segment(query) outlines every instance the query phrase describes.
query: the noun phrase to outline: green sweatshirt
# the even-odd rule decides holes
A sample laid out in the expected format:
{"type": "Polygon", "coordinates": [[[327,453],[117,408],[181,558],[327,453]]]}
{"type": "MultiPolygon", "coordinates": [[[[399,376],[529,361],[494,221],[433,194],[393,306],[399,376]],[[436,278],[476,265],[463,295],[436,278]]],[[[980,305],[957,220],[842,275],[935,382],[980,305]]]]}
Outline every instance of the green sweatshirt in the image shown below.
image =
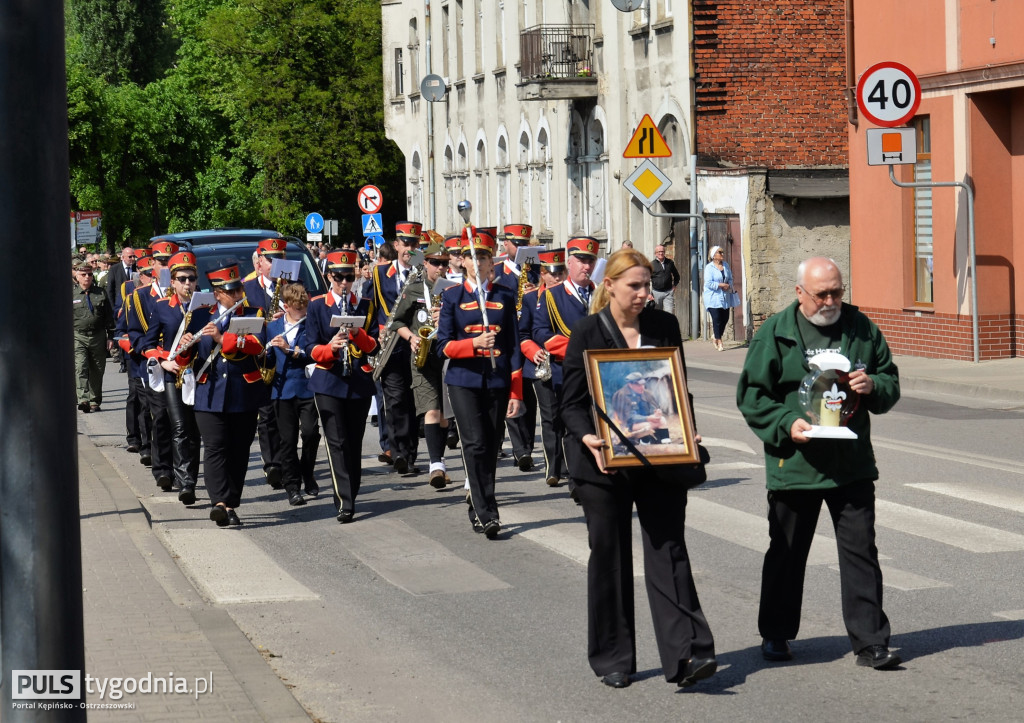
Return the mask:
{"type": "Polygon", "coordinates": [[[854,364],[863,363],[875,386],[871,394],[861,395],[858,408],[846,425],[859,436],[856,440],[813,439],[803,444],[794,443],[788,435],[791,427],[798,417],[807,418],[799,402],[798,393],[803,378],[811,371],[797,323],[798,301],[768,319],[757,332],[751,342],[737,388],[737,405],[751,429],[764,442],[767,488],[772,490],[827,489],[859,481],[877,480],[878,472],[870,439],[870,413],[881,414],[892,408],[900,397],[898,371],[884,337],[876,325],[854,306],[843,303],[840,323],[842,332],[840,352],[854,364]]]}

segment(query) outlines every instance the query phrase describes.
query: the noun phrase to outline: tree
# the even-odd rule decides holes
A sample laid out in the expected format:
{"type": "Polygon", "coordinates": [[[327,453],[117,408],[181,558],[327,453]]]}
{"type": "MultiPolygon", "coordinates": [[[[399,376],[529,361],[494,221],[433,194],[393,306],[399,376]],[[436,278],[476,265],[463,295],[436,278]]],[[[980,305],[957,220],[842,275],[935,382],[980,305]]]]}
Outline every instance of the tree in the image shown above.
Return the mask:
{"type": "Polygon", "coordinates": [[[165,21],[164,0],[70,0],[70,31],[81,38],[80,58],[82,63],[95,75],[111,84],[132,83],[143,85],[161,78],[173,59],[173,42],[165,21]]]}

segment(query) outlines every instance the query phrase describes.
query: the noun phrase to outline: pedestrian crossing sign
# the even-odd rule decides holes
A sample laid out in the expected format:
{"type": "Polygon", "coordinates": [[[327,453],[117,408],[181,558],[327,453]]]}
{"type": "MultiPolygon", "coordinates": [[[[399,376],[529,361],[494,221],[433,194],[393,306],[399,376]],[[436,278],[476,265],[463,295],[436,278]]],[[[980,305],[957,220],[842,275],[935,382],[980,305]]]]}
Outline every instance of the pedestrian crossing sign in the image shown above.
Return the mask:
{"type": "Polygon", "coordinates": [[[364,237],[376,236],[383,234],[382,223],[382,217],[380,213],[362,214],[363,232],[364,237]]]}

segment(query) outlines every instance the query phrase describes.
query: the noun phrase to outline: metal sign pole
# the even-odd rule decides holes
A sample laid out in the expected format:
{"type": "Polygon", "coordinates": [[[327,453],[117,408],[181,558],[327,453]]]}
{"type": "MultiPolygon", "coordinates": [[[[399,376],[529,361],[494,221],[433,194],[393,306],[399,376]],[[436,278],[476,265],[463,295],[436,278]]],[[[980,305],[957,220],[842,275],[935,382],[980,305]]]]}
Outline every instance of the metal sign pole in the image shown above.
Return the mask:
{"type": "Polygon", "coordinates": [[[893,184],[902,188],[926,188],[955,187],[963,189],[967,195],[968,246],[970,267],[971,289],[972,334],[973,340],[973,361],[977,364],[980,360],[979,320],[977,296],[977,260],[975,243],[974,192],[970,185],[965,182],[901,182],[896,179],[893,164],[889,164],[889,175],[893,184]]]}
{"type": "MultiPolygon", "coordinates": [[[[691,330],[695,332],[699,326],[700,318],[699,310],[700,300],[700,287],[699,270],[701,266],[700,247],[695,240],[691,240],[690,246],[691,268],[691,330]]],[[[663,218],[684,218],[695,219],[699,221],[698,237],[706,241],[706,220],[702,214],[682,213],[662,213],[653,211],[648,207],[644,207],[651,216],[663,218]],[[699,234],[702,229],[703,235],[699,234]]]]}

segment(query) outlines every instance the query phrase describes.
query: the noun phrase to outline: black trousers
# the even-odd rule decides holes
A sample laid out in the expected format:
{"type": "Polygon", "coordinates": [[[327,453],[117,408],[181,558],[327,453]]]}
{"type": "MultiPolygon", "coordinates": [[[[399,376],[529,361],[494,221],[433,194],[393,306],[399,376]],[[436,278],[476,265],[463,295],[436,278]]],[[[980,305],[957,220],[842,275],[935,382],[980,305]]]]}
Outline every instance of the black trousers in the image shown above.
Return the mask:
{"type": "Polygon", "coordinates": [[[713,635],[699,604],[684,539],[686,490],[684,486],[643,479],[640,473],[626,479],[621,477],[610,484],[577,483],[576,489],[585,514],[591,553],[588,565],[588,657],[592,668],[599,677],[614,672],[636,673],[633,561],[632,556],[632,510],[635,503],[642,533],[645,581],[659,653],[666,680],[678,682],[688,658],[714,657],[713,635]]]}
{"type": "Polygon", "coordinates": [[[518,460],[521,456],[532,455],[535,448],[536,425],[538,405],[537,397],[534,391],[534,380],[524,377],[522,380],[524,412],[520,417],[506,420],[506,425],[514,456],[518,460]]]}
{"type": "Polygon", "coordinates": [[[482,525],[499,517],[495,493],[495,481],[497,457],[503,438],[501,428],[508,406],[510,389],[473,389],[455,386],[448,386],[449,398],[460,430],[462,457],[470,486],[471,504],[469,511],[470,519],[478,518],[482,525]]]}
{"type": "Polygon", "coordinates": [[[336,509],[346,511],[354,511],[354,505],[361,483],[361,458],[362,442],[371,401],[371,397],[344,399],[317,393],[314,398],[326,441],[336,509]]]}
{"type": "Polygon", "coordinates": [[[535,382],[533,386],[537,398],[541,421],[541,432],[546,468],[545,477],[551,477],[563,478],[567,475],[563,448],[564,425],[559,414],[558,393],[550,380],[543,382],[535,382]]]}
{"type": "Polygon", "coordinates": [[[205,452],[203,465],[205,485],[213,505],[222,503],[229,508],[237,508],[240,503],[248,466],[250,448],[256,435],[257,417],[255,412],[224,413],[204,412],[195,412],[196,421],[201,432],[205,452]]]}
{"type": "Polygon", "coordinates": [[[799,629],[806,563],[822,503],[826,504],[832,519],[838,550],[843,617],[854,653],[874,644],[889,645],[890,623],[882,608],[883,584],[875,540],[874,482],[862,481],[827,490],[768,491],[770,545],[764,560],[758,626],[762,638],[795,640],[799,629]]]}
{"type": "Polygon", "coordinates": [[[171,464],[175,481],[182,487],[197,484],[200,460],[200,434],[196,421],[195,413],[193,407],[183,403],[181,390],[176,388],[174,383],[175,375],[166,372],[163,396],[170,425],[171,464]]]}
{"type": "Polygon", "coordinates": [[[147,386],[145,391],[150,416],[151,434],[151,448],[152,464],[151,471],[155,479],[165,475],[172,475],[171,425],[167,409],[166,398],[164,392],[155,392],[147,386]]]}
{"type": "Polygon", "coordinates": [[[377,391],[374,397],[376,404],[376,408],[378,436],[379,445],[382,452],[386,452],[390,450],[389,435],[389,428],[386,418],[386,408],[380,382],[375,382],[377,391]]]}
{"type": "Polygon", "coordinates": [[[273,404],[271,401],[259,408],[258,415],[258,432],[261,455],[265,472],[271,467],[277,465],[278,448],[280,443],[280,438],[278,426],[273,404]]]}
{"type": "Polygon", "coordinates": [[[126,440],[129,445],[134,445],[138,447],[141,455],[151,455],[152,434],[148,399],[145,385],[142,378],[128,377],[128,390],[125,409],[126,433],[126,440]]]}
{"type": "Polygon", "coordinates": [[[418,434],[415,405],[412,390],[412,379],[409,354],[394,353],[389,360],[380,379],[381,386],[386,408],[386,422],[388,426],[389,448],[394,458],[401,456],[411,463],[416,460],[418,444],[418,434]]]}
{"type": "Polygon", "coordinates": [[[273,400],[280,436],[277,459],[282,471],[283,485],[288,492],[299,491],[300,486],[304,484],[307,488],[315,486],[314,471],[320,438],[319,425],[316,407],[313,398],[304,399],[293,398],[273,400]],[[302,448],[301,461],[298,452],[298,442],[301,433],[302,448]]]}
{"type": "Polygon", "coordinates": [[[714,339],[721,339],[729,319],[730,313],[730,308],[715,308],[709,307],[707,310],[711,317],[713,334],[714,339]]]}

